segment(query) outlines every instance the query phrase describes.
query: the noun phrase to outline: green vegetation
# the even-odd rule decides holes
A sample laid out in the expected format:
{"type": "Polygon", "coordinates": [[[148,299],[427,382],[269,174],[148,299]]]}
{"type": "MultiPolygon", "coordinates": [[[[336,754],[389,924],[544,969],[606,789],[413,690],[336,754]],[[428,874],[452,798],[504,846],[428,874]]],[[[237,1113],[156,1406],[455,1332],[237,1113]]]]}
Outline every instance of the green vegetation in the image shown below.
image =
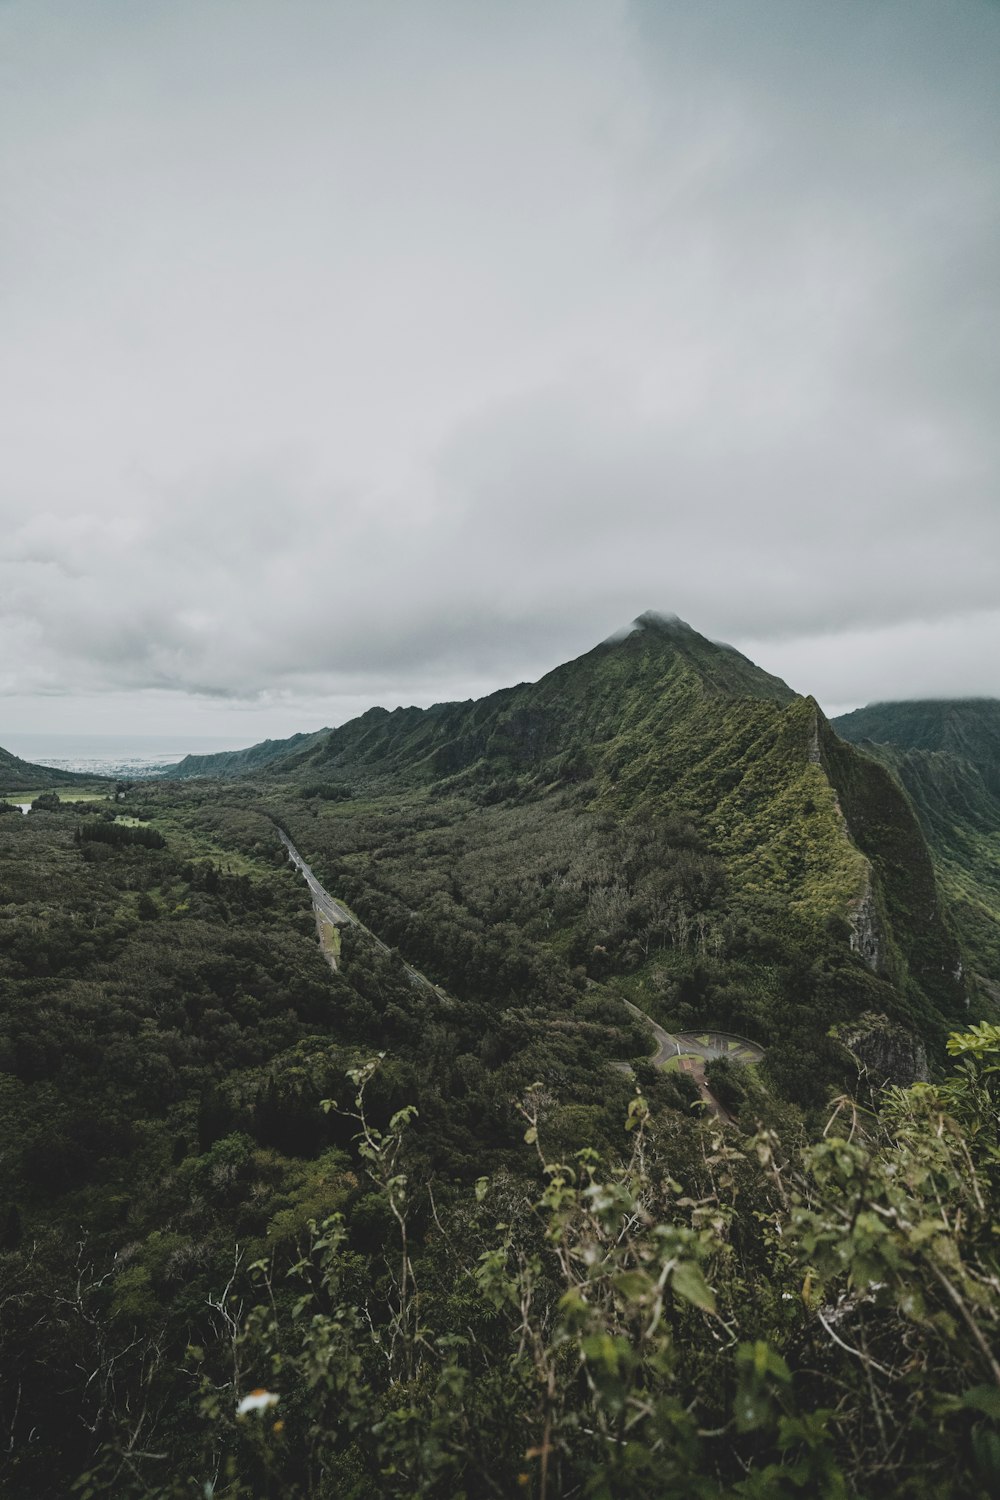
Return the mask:
{"type": "Polygon", "coordinates": [[[870,742],[892,744],[905,749],[932,753],[941,752],[976,767],[990,792],[1000,796],[1000,700],[978,699],[909,701],[871,705],[838,718],[834,724],[841,737],[853,743],[870,742]]]}
{"type": "MultiPolygon", "coordinates": [[[[379,1222],[379,1248],[359,1251],[355,1219],[328,1189],[332,1213],[310,1226],[300,1253],[236,1265],[218,1302],[215,1338],[188,1347],[182,1478],[135,1441],[140,1422],[130,1413],[83,1479],[83,1492],[166,1497],[196,1493],[197,1476],[212,1472],[225,1496],[451,1496],[457,1494],[754,1497],[888,1495],[987,1500],[1000,1482],[1000,1303],[995,1295],[1000,1028],[983,1026],[950,1039],[961,1068],[939,1086],[890,1091],[859,1135],[857,1111],[840,1099],[820,1143],[795,1147],[771,1128],[742,1138],[654,1112],[640,1095],[631,1099],[621,1151],[609,1162],[588,1147],[569,1159],[549,1154],[541,1091],[529,1091],[522,1105],[525,1142],[538,1153],[535,1169],[480,1176],[474,1187],[437,1201],[409,1146],[419,1116],[404,1106],[382,1127],[374,1125],[365,1094],[379,1079],[373,1063],[352,1070],[354,1142],[369,1222],[379,1222]]],[[[158,1397],[166,1372],[152,1354],[147,1380],[158,1397]]]]}
{"type": "Polygon", "coordinates": [[[21,795],[25,789],[40,788],[44,790],[66,787],[92,789],[98,777],[39,766],[22,760],[0,746],[0,795],[18,793],[18,800],[28,800],[21,795]]]}
{"type": "Polygon", "coordinates": [[[639,629],[532,683],[477,702],[370,714],[191,777],[134,784],[104,808],[41,796],[29,817],[0,817],[0,1358],[4,1496],[225,1497],[538,1496],[991,1496],[1000,1481],[996,1160],[1000,1031],[968,1027],[960,947],[943,887],[979,904],[978,966],[989,981],[997,929],[987,865],[1000,820],[962,777],[976,846],[932,830],[943,773],[927,765],[919,799],[888,752],[862,753],[838,740],[814,703],[678,622],[645,617],[639,629]],[[767,1050],[752,1068],[734,1051],[704,1068],[726,1123],[712,1118],[678,1062],[653,1068],[651,1031],[626,1001],[675,1033],[735,1032],[767,1050]],[[277,830],[371,932],[319,922],[277,830]]]}
{"type": "Polygon", "coordinates": [[[986,699],[876,705],[839,718],[834,725],[845,738],[863,743],[867,752],[881,761],[906,789],[933,855],[937,875],[985,1001],[1000,1002],[997,978],[1000,973],[1000,702],[986,699]]]}
{"type": "Polygon", "coordinates": [[[230,777],[255,771],[293,750],[307,749],[331,731],[322,730],[311,734],[298,734],[284,741],[267,740],[247,749],[204,755],[189,755],[164,772],[169,779],[187,779],[197,776],[230,777]]]}
{"type": "Polygon", "coordinates": [[[49,783],[16,789],[11,795],[20,803],[31,803],[41,796],[58,796],[61,803],[70,804],[100,802],[108,801],[113,795],[113,787],[104,784],[98,789],[88,789],[60,783],[56,784],[49,783]]]}

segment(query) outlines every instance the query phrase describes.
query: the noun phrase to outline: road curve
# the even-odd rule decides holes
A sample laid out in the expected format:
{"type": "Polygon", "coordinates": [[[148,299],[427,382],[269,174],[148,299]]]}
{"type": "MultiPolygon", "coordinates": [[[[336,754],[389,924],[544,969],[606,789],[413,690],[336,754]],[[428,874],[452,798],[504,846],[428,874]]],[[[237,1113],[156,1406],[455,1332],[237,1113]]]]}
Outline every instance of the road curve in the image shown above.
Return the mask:
{"type": "Polygon", "coordinates": [[[625,1005],[630,1012],[649,1026],[653,1033],[657,1044],[656,1052],[647,1060],[655,1067],[662,1068],[673,1058],[683,1058],[679,1069],[694,1080],[703,1101],[711,1113],[729,1123],[733,1118],[711,1091],[705,1079],[704,1062],[713,1058],[727,1056],[742,1061],[757,1062],[764,1056],[764,1049],[746,1039],[727,1033],[710,1030],[698,1034],[682,1033],[675,1035],[668,1032],[634,1004],[626,1000],[625,1005]],[[709,1040],[701,1041],[702,1035],[709,1040]]]}
{"type": "MultiPolygon", "coordinates": [[[[704,1042],[691,1033],[671,1034],[631,1002],[625,1000],[626,1009],[650,1026],[657,1044],[656,1051],[648,1060],[654,1067],[662,1068],[673,1058],[684,1056],[698,1061],[685,1070],[693,1076],[704,1101],[712,1112],[727,1120],[731,1118],[708,1088],[704,1078],[704,1061],[717,1056],[737,1055],[733,1045],[738,1043],[742,1060],[758,1061],[763,1055],[763,1048],[726,1033],[704,1032],[710,1041],[704,1042]]],[[[306,880],[317,915],[338,926],[350,925],[359,928],[382,952],[391,953],[391,949],[325,889],[284,831],[278,827],[278,833],[291,861],[306,880]]],[[[439,996],[443,993],[422,974],[404,961],[404,968],[414,984],[431,990],[439,996]]]]}
{"type": "Polygon", "coordinates": [[[672,1058],[680,1056],[693,1056],[705,1061],[720,1057],[726,1057],[743,1062],[758,1062],[764,1057],[764,1048],[738,1035],[709,1028],[698,1033],[686,1032],[674,1034],[668,1032],[631,1002],[624,1001],[630,1012],[647,1023],[652,1030],[657,1042],[657,1051],[650,1060],[654,1066],[662,1066],[672,1058]]]}
{"type": "Polygon", "coordinates": [[[626,1008],[635,1016],[645,1022],[651,1029],[657,1042],[657,1050],[648,1060],[655,1068],[663,1067],[670,1059],[680,1055],[682,1049],[676,1038],[669,1033],[644,1012],[629,1001],[625,1001],[626,1008]]]}

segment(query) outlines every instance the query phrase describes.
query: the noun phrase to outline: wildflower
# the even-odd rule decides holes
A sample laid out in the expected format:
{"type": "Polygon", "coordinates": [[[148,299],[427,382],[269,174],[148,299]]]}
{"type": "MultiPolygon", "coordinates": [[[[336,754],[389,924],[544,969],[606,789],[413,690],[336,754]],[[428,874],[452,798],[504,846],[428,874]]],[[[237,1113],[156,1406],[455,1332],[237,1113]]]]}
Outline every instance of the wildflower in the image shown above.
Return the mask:
{"type": "Polygon", "coordinates": [[[237,1408],[237,1415],[242,1416],[253,1411],[262,1411],[277,1403],[280,1399],[278,1395],[263,1388],[257,1388],[241,1399],[237,1408]]]}

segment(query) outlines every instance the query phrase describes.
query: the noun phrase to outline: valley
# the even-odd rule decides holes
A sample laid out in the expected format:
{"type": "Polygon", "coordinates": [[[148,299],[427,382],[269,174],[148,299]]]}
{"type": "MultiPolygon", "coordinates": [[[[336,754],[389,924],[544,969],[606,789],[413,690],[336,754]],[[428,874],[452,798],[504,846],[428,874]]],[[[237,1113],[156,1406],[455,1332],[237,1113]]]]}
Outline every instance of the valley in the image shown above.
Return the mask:
{"type": "Polygon", "coordinates": [[[0,817],[0,1263],[3,1279],[0,1427],[8,1436],[4,1494],[197,1495],[214,1473],[225,1496],[542,1494],[541,1443],[564,1494],[863,1495],[874,1472],[886,1494],[948,1496],[958,1463],[971,1496],[991,1485],[995,1246],[997,904],[992,851],[999,836],[984,713],[948,745],[902,744],[928,717],[853,721],[856,749],[809,699],[678,621],[646,614],[628,632],[540,679],[477,701],[367,713],[340,728],[191,762],[156,780],[83,785],[7,759],[1,786],[31,814],[0,817]],[[272,1391],[279,1419],[239,1415],[252,1388],[272,1391]]]}

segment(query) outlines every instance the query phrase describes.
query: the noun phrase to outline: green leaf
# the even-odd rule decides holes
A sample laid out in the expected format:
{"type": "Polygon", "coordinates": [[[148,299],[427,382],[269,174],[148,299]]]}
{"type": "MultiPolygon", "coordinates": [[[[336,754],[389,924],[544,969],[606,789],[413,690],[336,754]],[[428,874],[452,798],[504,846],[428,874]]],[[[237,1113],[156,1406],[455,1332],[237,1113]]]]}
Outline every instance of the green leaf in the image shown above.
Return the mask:
{"type": "Polygon", "coordinates": [[[1000,1422],[1000,1389],[994,1386],[981,1385],[970,1389],[964,1393],[961,1399],[961,1405],[966,1408],[978,1411],[1000,1422]]]}
{"type": "Polygon", "coordinates": [[[674,1291],[680,1296],[694,1305],[710,1313],[716,1313],[716,1300],[712,1290],[707,1283],[700,1268],[693,1261],[681,1261],[674,1269],[671,1280],[674,1291]]]}
{"type": "Polygon", "coordinates": [[[646,1272],[639,1270],[623,1272],[615,1278],[614,1286],[616,1291],[624,1298],[628,1300],[636,1300],[648,1296],[653,1290],[653,1281],[646,1272]]]}
{"type": "Polygon", "coordinates": [[[996,1485],[1000,1478],[1000,1436],[993,1429],[982,1429],[973,1431],[971,1444],[977,1467],[989,1487],[988,1493],[996,1493],[996,1485]]]}

